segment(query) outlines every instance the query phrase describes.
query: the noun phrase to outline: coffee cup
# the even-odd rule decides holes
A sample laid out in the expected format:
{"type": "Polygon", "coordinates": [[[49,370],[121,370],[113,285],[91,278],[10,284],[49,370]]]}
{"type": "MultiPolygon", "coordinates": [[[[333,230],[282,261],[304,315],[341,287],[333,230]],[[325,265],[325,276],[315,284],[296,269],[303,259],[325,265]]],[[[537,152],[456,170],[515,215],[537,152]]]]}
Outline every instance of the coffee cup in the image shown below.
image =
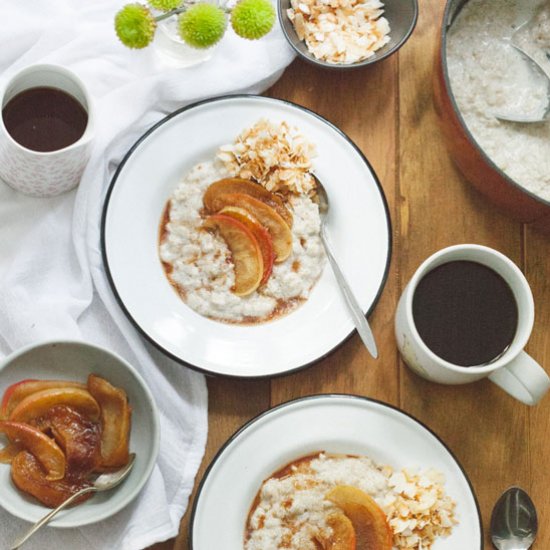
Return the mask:
{"type": "MultiPolygon", "coordinates": [[[[50,64],[31,65],[13,75],[0,89],[0,103],[2,110],[0,121],[0,178],[16,190],[29,195],[42,197],[58,195],[77,186],[89,157],[93,135],[93,116],[91,99],[83,83],[76,74],[63,67],[50,64]],[[40,90],[53,91],[74,104],[82,112],[80,123],[83,131],[76,140],[68,142],[52,150],[46,150],[48,145],[55,144],[60,131],[50,124],[42,135],[43,141],[52,140],[42,150],[30,147],[27,143],[15,137],[6,124],[6,113],[15,102],[10,104],[12,100],[18,101],[25,93],[40,93],[40,90]]],[[[19,116],[19,127],[24,132],[31,135],[32,121],[20,120],[25,115],[16,113],[12,118],[19,116]]],[[[48,101],[46,97],[39,104],[49,106],[48,101]]],[[[47,118],[39,114],[35,115],[43,120],[47,118]]],[[[32,100],[28,99],[27,104],[33,106],[32,100]]]]}
{"type": "Polygon", "coordinates": [[[534,405],[550,390],[550,379],[543,368],[523,350],[531,334],[534,322],[534,303],[532,293],[528,283],[521,271],[508,257],[488,247],[472,244],[464,244],[449,247],[439,251],[431,256],[421,264],[407,285],[399,301],[395,321],[395,329],[398,348],[406,364],[418,375],[430,381],[445,384],[464,384],[487,378],[518,400],[529,405],[534,405]],[[466,366],[448,361],[437,354],[430,348],[420,335],[413,311],[413,302],[420,283],[431,272],[452,262],[481,264],[502,278],[511,292],[516,305],[516,319],[515,330],[508,345],[493,359],[485,363],[466,366]]]}

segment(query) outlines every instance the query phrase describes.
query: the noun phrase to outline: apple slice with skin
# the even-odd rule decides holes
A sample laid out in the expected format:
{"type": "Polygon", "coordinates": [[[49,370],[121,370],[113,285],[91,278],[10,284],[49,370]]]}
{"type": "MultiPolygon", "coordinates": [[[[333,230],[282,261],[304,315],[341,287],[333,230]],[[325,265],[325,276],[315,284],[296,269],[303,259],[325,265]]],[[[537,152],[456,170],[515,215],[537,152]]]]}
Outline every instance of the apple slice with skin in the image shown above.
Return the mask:
{"type": "Polygon", "coordinates": [[[356,542],[356,550],[392,550],[393,534],[387,520],[386,515],[370,495],[353,486],[340,485],[335,487],[326,495],[326,499],[337,505],[351,521],[355,530],[356,542]]]}
{"type": "Polygon", "coordinates": [[[356,550],[356,539],[354,527],[350,519],[342,513],[333,513],[326,520],[327,525],[331,528],[332,534],[328,537],[315,537],[315,542],[324,550],[356,550]]]}
{"type": "Polygon", "coordinates": [[[115,387],[103,378],[92,374],[88,378],[88,387],[90,392],[101,406],[101,421],[102,429],[100,450],[101,454],[101,465],[106,469],[124,467],[129,461],[129,442],[131,423],[131,410],[126,393],[121,389],[115,387]]]}
{"type": "Polygon", "coordinates": [[[289,227],[283,219],[273,208],[259,200],[246,194],[235,193],[221,194],[213,199],[212,203],[217,212],[228,206],[237,207],[245,209],[257,219],[261,225],[267,229],[271,236],[276,257],[274,262],[278,263],[282,262],[288,258],[292,251],[292,234],[289,227]]]}
{"type": "Polygon", "coordinates": [[[66,405],[71,407],[82,413],[91,420],[98,420],[100,415],[100,409],[98,403],[87,390],[76,388],[67,387],[65,388],[54,388],[42,390],[31,394],[24,399],[15,407],[10,415],[10,420],[20,422],[29,422],[44,415],[52,407],[58,405],[66,405]]]}
{"type": "Polygon", "coordinates": [[[3,396],[0,414],[0,419],[7,419],[15,407],[26,397],[38,391],[54,388],[73,387],[83,389],[87,388],[84,384],[76,382],[61,380],[44,380],[26,379],[11,385],[5,391],[3,396]]]}
{"type": "MultiPolygon", "coordinates": [[[[67,477],[55,481],[46,479],[42,468],[37,460],[32,454],[27,451],[20,451],[12,461],[11,476],[14,483],[20,490],[33,496],[42,503],[48,507],[55,508],[79,490],[90,485],[92,484],[84,478],[74,477],[67,477]]],[[[92,496],[92,492],[76,500],[75,504],[80,503],[92,496]]]]}
{"type": "Polygon", "coordinates": [[[239,178],[226,178],[215,182],[208,187],[203,197],[203,203],[206,208],[212,212],[218,211],[213,207],[215,198],[221,194],[234,193],[239,193],[246,194],[261,201],[270,206],[283,218],[289,227],[292,227],[293,220],[292,215],[286,207],[280,197],[267,190],[259,184],[252,181],[239,178]]]}
{"type": "Polygon", "coordinates": [[[27,424],[8,421],[4,421],[0,423],[0,433],[4,433],[12,443],[15,443],[28,451],[34,456],[47,472],[46,479],[54,481],[64,478],[66,464],[65,455],[55,441],[36,428],[27,424]]]}
{"type": "Polygon", "coordinates": [[[220,211],[220,214],[225,214],[233,217],[244,224],[252,233],[257,240],[262,256],[264,270],[260,286],[266,283],[272,272],[275,256],[272,239],[268,231],[245,209],[231,206],[227,206],[220,211]]]}
{"type": "Polygon", "coordinates": [[[235,278],[234,293],[239,296],[245,296],[255,291],[258,287],[263,277],[264,269],[261,250],[256,239],[250,230],[241,222],[231,216],[223,214],[213,214],[206,219],[202,227],[209,229],[217,229],[222,238],[226,241],[227,245],[231,252],[234,265],[235,278]]]}

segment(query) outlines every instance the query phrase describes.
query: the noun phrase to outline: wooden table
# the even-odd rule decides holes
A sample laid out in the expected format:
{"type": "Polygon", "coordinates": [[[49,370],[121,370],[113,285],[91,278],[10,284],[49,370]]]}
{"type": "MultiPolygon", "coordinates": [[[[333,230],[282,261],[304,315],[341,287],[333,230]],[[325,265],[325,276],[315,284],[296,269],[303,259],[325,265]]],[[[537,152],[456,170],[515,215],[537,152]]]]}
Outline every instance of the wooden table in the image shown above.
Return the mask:
{"type": "MultiPolygon", "coordinates": [[[[488,525],[493,504],[504,489],[517,483],[528,491],[537,505],[541,525],[536,549],[550,549],[550,396],[533,409],[517,402],[488,381],[462,386],[448,387],[429,383],[412,374],[403,364],[397,352],[393,330],[394,313],[401,290],[422,260],[437,250],[448,245],[469,242],[495,247],[520,265],[533,289],[536,307],[535,328],[527,350],[539,363],[550,365],[550,237],[538,234],[507,218],[473,190],[455,169],[443,144],[432,103],[432,73],[435,47],[444,4],[443,0],[420,0],[421,14],[414,35],[400,52],[382,63],[356,72],[325,72],[296,60],[267,95],[292,101],[316,111],[346,132],[368,157],[380,179],[389,202],[393,226],[394,245],[390,275],[379,304],[370,319],[379,345],[380,359],[374,362],[368,355],[357,334],[323,362],[297,374],[268,381],[244,381],[209,378],[209,436],[206,454],[197,481],[218,449],[235,430],[258,413],[287,400],[311,394],[335,392],[363,394],[396,405],[430,426],[452,449],[471,478],[481,506],[484,525],[488,525]]],[[[181,523],[180,535],[174,540],[154,546],[154,550],[186,550],[188,541],[188,512],[181,523]]],[[[486,533],[486,548],[491,547],[486,533]]]]}

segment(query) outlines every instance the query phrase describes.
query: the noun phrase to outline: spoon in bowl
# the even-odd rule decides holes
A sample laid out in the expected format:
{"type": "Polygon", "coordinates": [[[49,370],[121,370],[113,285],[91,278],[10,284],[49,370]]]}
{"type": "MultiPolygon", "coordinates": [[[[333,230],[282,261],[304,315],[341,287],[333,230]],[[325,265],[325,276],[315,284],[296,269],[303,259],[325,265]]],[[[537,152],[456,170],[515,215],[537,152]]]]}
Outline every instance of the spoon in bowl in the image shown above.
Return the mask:
{"type": "Polygon", "coordinates": [[[538,529],[538,522],[536,510],[533,502],[526,492],[517,487],[512,487],[504,492],[495,505],[491,520],[491,539],[495,547],[499,550],[528,550],[534,542],[538,529]]]}
{"type": "Polygon", "coordinates": [[[314,175],[317,185],[317,197],[321,222],[321,228],[320,232],[321,238],[326,254],[340,288],[344,296],[358,333],[367,349],[373,358],[377,358],[378,354],[377,348],[372,331],[364,314],[333,254],[331,249],[326,231],[326,221],[329,210],[329,201],[327,192],[319,179],[314,175]]]}
{"type": "Polygon", "coordinates": [[[10,550],[17,550],[37,531],[46,524],[59,512],[83,495],[90,493],[107,491],[119,485],[129,474],[133,467],[135,459],[135,454],[131,453],[128,464],[117,471],[101,474],[96,478],[91,486],[82,489],[74,494],[53,510],[46,515],[35,524],[32,527],[26,534],[15,542],[10,548],[10,550]]]}

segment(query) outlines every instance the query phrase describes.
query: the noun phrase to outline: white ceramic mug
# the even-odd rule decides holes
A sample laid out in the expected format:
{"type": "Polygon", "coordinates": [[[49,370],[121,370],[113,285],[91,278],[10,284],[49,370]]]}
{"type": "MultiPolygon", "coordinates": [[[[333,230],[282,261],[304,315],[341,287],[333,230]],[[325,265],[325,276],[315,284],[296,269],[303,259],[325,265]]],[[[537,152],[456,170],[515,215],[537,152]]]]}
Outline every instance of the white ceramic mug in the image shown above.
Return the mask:
{"type": "Polygon", "coordinates": [[[534,321],[534,302],[529,284],[518,267],[506,256],[490,248],[472,244],[464,244],[443,249],[426,259],[412,277],[401,296],[396,313],[395,328],[398,348],[406,364],[420,376],[431,381],[446,384],[465,384],[487,377],[505,391],[517,399],[529,405],[535,405],[550,388],[550,379],[543,368],[528,355],[523,350],[530,336],[534,321]],[[415,326],[412,307],[414,294],[420,280],[430,271],[442,264],[456,260],[473,261],[486,265],[504,278],[514,295],[518,308],[518,324],[514,339],[506,351],[496,360],[486,365],[470,367],[457,366],[444,360],[431,351],[422,340],[415,326]]]}
{"type": "Polygon", "coordinates": [[[13,76],[0,90],[0,104],[2,109],[17,94],[33,87],[51,87],[60,89],[77,99],[87,112],[88,117],[87,126],[84,133],[78,141],[64,148],[49,152],[40,152],[29,149],[21,145],[7,132],[2,117],[0,117],[0,178],[17,190],[29,195],[42,197],[58,195],[77,186],[89,157],[93,132],[93,116],[91,100],[82,81],[72,72],[61,66],[46,64],[29,66],[13,76]]]}

